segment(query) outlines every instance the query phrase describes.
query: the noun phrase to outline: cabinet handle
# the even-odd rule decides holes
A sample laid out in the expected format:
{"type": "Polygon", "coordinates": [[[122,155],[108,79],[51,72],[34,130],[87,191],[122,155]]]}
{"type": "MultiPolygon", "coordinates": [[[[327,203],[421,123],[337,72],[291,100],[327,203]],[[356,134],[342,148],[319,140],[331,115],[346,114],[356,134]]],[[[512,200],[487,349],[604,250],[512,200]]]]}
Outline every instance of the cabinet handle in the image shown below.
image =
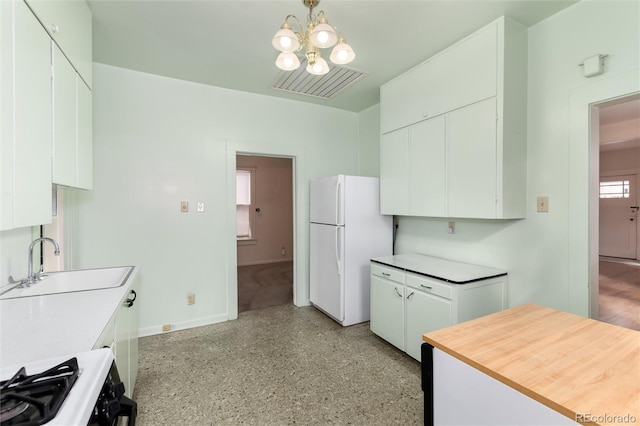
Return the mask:
{"type": "Polygon", "coordinates": [[[403,297],[401,293],[399,292],[397,287],[394,288],[397,295],[397,296],[402,297],[403,297]]]}
{"type": "Polygon", "coordinates": [[[414,296],[415,292],[411,292],[407,297],[407,301],[408,300],[413,296],[414,296]]]}
{"type": "Polygon", "coordinates": [[[386,277],[390,277],[390,274],[383,272],[382,271],[382,275],[386,277]]]}
{"type": "Polygon", "coordinates": [[[430,290],[432,290],[432,287],[430,286],[423,285],[421,284],[420,286],[425,289],[430,290]]]}
{"type": "Polygon", "coordinates": [[[137,297],[137,293],[133,290],[131,290],[131,292],[133,295],[133,299],[127,299],[126,304],[127,307],[132,307],[137,297]]]}
{"type": "Polygon", "coordinates": [[[57,24],[53,24],[51,27],[52,34],[53,32],[54,34],[59,32],[59,26],[57,24]]]}

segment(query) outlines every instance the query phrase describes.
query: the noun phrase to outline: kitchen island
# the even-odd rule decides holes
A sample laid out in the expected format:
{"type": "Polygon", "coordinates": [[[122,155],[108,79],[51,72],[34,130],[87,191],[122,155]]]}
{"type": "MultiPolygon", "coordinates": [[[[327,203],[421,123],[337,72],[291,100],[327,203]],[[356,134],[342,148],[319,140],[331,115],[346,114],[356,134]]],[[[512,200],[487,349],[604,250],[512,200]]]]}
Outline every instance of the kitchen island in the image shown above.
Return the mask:
{"type": "Polygon", "coordinates": [[[640,332],[635,331],[533,304],[526,304],[423,335],[423,389],[425,393],[425,424],[582,424],[586,425],[607,424],[640,424],[640,332]]]}

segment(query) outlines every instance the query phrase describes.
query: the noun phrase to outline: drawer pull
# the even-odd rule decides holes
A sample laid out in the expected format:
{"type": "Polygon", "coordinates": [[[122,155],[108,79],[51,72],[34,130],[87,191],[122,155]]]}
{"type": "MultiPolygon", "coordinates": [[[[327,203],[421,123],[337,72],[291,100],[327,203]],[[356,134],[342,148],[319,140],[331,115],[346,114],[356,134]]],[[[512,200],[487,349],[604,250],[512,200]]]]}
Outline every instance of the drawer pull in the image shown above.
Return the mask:
{"type": "Polygon", "coordinates": [[[401,293],[399,291],[397,287],[394,287],[395,291],[397,295],[397,296],[402,297],[403,297],[401,293]]]}
{"type": "Polygon", "coordinates": [[[432,287],[431,286],[427,286],[422,284],[420,286],[425,289],[430,290],[432,290],[432,287]]]}
{"type": "Polygon", "coordinates": [[[388,273],[382,272],[382,275],[386,277],[390,277],[391,275],[388,273]]]}

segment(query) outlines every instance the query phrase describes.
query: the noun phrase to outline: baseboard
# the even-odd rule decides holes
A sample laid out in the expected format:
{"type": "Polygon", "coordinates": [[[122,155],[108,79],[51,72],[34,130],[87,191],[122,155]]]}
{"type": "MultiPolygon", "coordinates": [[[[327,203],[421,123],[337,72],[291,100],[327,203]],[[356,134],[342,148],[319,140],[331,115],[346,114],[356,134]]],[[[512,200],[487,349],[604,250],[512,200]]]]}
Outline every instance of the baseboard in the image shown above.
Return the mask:
{"type": "Polygon", "coordinates": [[[604,256],[600,256],[599,259],[601,261],[625,264],[635,266],[640,266],[640,261],[636,259],[619,258],[604,256]]]}
{"type": "Polygon", "coordinates": [[[274,263],[286,262],[290,262],[293,261],[293,258],[277,258],[279,259],[253,261],[238,263],[237,266],[245,266],[256,265],[274,263]]]}
{"type": "Polygon", "coordinates": [[[142,328],[138,329],[138,336],[143,337],[166,333],[175,331],[184,330],[201,326],[209,325],[217,323],[228,321],[228,314],[219,315],[201,318],[193,320],[176,323],[170,323],[171,329],[168,331],[162,331],[163,325],[160,325],[142,328]]]}

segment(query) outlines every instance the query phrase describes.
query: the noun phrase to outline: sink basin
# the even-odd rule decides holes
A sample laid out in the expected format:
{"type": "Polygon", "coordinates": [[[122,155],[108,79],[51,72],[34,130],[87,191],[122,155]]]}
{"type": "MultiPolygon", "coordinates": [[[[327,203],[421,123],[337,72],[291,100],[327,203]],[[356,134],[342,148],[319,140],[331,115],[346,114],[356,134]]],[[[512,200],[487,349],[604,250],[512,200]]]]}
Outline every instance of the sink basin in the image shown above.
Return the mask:
{"type": "Polygon", "coordinates": [[[20,288],[7,286],[2,295],[0,295],[0,299],[7,299],[63,293],[105,289],[118,287],[123,285],[126,281],[133,269],[132,265],[123,267],[116,267],[93,269],[67,271],[46,273],[42,280],[35,283],[28,287],[20,288]]]}

